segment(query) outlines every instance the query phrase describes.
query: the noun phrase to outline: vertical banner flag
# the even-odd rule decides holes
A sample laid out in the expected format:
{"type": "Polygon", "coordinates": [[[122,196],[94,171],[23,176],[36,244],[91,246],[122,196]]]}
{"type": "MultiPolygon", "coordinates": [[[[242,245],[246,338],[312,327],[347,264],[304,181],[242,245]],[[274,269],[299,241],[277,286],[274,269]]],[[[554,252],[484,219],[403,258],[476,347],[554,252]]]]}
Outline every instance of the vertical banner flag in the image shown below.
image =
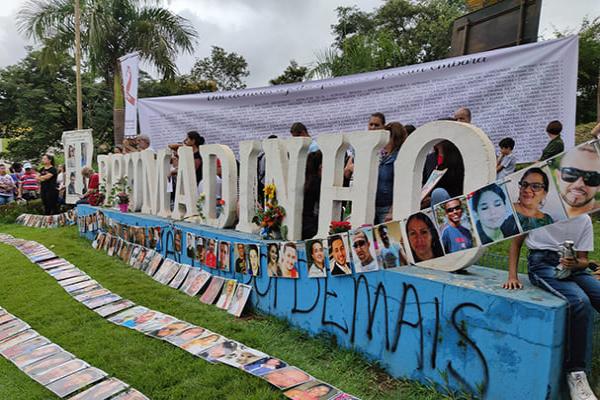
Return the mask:
{"type": "Polygon", "coordinates": [[[135,136],[137,133],[137,105],[139,66],[139,52],[133,52],[119,58],[120,63],[124,97],[125,101],[125,115],[124,136],[135,136]]]}

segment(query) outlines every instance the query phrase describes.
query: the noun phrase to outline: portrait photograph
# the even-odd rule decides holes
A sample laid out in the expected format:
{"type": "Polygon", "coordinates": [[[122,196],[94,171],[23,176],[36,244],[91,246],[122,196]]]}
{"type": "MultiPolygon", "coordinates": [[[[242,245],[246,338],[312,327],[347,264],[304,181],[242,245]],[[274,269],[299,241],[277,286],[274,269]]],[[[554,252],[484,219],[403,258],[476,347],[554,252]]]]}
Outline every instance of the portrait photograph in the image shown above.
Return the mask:
{"type": "Polygon", "coordinates": [[[217,260],[219,269],[225,271],[230,271],[230,242],[226,241],[218,241],[218,258],[217,260]]]}
{"type": "Polygon", "coordinates": [[[163,341],[164,340],[176,346],[180,347],[184,344],[192,340],[200,337],[206,335],[206,329],[201,327],[189,327],[191,328],[163,337],[163,341]]]}
{"type": "Polygon", "coordinates": [[[135,305],[132,301],[124,299],[113,303],[105,305],[94,310],[98,314],[102,317],[106,317],[126,309],[131,307],[135,305]]]}
{"type": "Polygon", "coordinates": [[[313,240],[309,240],[305,242],[305,249],[307,260],[306,264],[308,269],[307,274],[308,278],[321,278],[327,276],[328,258],[326,252],[326,245],[322,239],[315,239],[313,240]]]}
{"type": "Polygon", "coordinates": [[[77,372],[59,380],[45,387],[60,397],[64,397],[106,377],[106,373],[94,367],[90,367],[77,372]]]}
{"type": "Polygon", "coordinates": [[[170,323],[169,323],[158,328],[148,332],[148,335],[154,337],[162,339],[179,334],[188,329],[192,327],[192,325],[186,322],[182,321],[175,321],[170,323]]]}
{"type": "Polygon", "coordinates": [[[513,205],[521,231],[525,232],[563,220],[568,219],[558,191],[554,182],[550,169],[546,166],[540,168],[536,163],[534,166],[519,171],[509,176],[511,179],[507,184],[507,189],[513,205]]]}
{"type": "Polygon", "coordinates": [[[175,289],[179,289],[179,288],[182,284],[186,278],[189,272],[192,268],[189,266],[184,264],[180,264],[180,267],[177,273],[174,278],[173,278],[169,284],[169,286],[175,289]]]}
{"type": "Polygon", "coordinates": [[[121,325],[127,321],[135,319],[136,317],[145,313],[149,311],[148,308],[141,306],[136,306],[132,308],[124,311],[107,319],[109,321],[117,325],[121,325]]]}
{"type": "Polygon", "coordinates": [[[208,267],[213,269],[217,269],[217,255],[216,240],[211,238],[206,238],[205,241],[206,244],[205,249],[205,260],[204,264],[208,267]]]}
{"type": "Polygon", "coordinates": [[[296,243],[292,242],[282,242],[280,248],[280,252],[279,265],[281,272],[281,278],[291,278],[295,279],[299,278],[298,265],[298,253],[296,243]]]}
{"type": "Polygon", "coordinates": [[[147,232],[146,242],[146,246],[151,249],[155,249],[157,245],[155,233],[155,228],[153,227],[148,227],[147,232]]]}
{"type": "Polygon", "coordinates": [[[236,273],[247,274],[247,245],[243,243],[234,243],[234,265],[236,273]]]}
{"type": "Polygon", "coordinates": [[[145,272],[146,272],[147,275],[152,276],[156,273],[160,266],[163,261],[163,258],[160,253],[154,252],[151,255],[151,259],[145,272]]]}
{"type": "Polygon", "coordinates": [[[74,279],[83,278],[88,279],[80,282],[74,283],[70,285],[64,287],[65,291],[69,293],[73,293],[79,290],[89,287],[98,285],[97,281],[93,280],[89,280],[89,277],[85,275],[80,276],[75,278],[71,278],[70,280],[74,279]]]}
{"type": "Polygon", "coordinates": [[[240,344],[236,342],[231,340],[226,340],[209,348],[197,355],[210,363],[215,363],[220,358],[232,353],[232,352],[236,350],[239,345],[240,344]]]}
{"type": "Polygon", "coordinates": [[[314,400],[328,400],[340,393],[336,388],[324,382],[316,380],[313,380],[300,385],[286,391],[283,394],[290,399],[295,400],[305,400],[309,399],[314,400]]]}
{"type": "Polygon", "coordinates": [[[45,386],[65,377],[71,374],[89,367],[91,366],[82,360],[78,359],[72,359],[63,364],[62,364],[44,372],[32,378],[39,383],[45,386]]]}
{"type": "Polygon", "coordinates": [[[97,297],[102,296],[109,294],[112,294],[110,290],[105,288],[101,288],[99,289],[85,292],[85,293],[74,295],[72,296],[79,302],[83,302],[97,297]]]}
{"type": "Polygon", "coordinates": [[[195,242],[195,238],[194,234],[190,232],[186,232],[186,256],[191,259],[195,259],[195,247],[196,243],[195,242]]]}
{"type": "Polygon", "coordinates": [[[569,218],[572,218],[587,213],[591,213],[600,209],[600,157],[598,153],[598,148],[592,144],[583,144],[573,148],[564,154],[551,159],[548,164],[553,180],[558,189],[561,201],[569,218]]]}
{"type": "Polygon", "coordinates": [[[173,230],[173,249],[175,253],[180,254],[181,254],[182,250],[183,233],[182,233],[181,229],[175,228],[173,230]]]}
{"type": "Polygon", "coordinates": [[[267,273],[269,277],[281,277],[282,275],[281,269],[279,265],[280,249],[279,242],[267,242],[266,246],[262,246],[263,249],[266,249],[267,273]]]}
{"type": "Polygon", "coordinates": [[[34,379],[38,376],[45,374],[53,369],[62,365],[69,361],[74,359],[73,355],[63,350],[51,356],[22,368],[22,371],[34,379]]]}
{"type": "Polygon", "coordinates": [[[180,346],[184,350],[194,355],[198,355],[204,351],[208,348],[213,346],[225,340],[223,336],[213,333],[208,333],[208,334],[191,340],[180,346]]]}
{"type": "Polygon", "coordinates": [[[252,289],[253,288],[249,285],[238,283],[232,300],[228,308],[228,313],[238,317],[242,314],[244,308],[249,298],[252,289]]]}
{"type": "Polygon", "coordinates": [[[260,276],[260,257],[259,246],[256,244],[248,244],[247,247],[247,251],[246,274],[254,276],[260,276]]]}
{"type": "Polygon", "coordinates": [[[281,369],[263,375],[263,379],[282,390],[313,380],[313,378],[307,373],[295,367],[289,367],[281,369]]]}
{"type": "Polygon", "coordinates": [[[112,396],[128,388],[130,386],[115,378],[110,378],[108,379],[96,384],[88,389],[77,395],[71,398],[71,400],[90,400],[107,399],[112,396]]]}
{"type": "Polygon", "coordinates": [[[465,196],[460,196],[435,205],[434,208],[435,220],[439,235],[445,254],[448,254],[472,248],[478,245],[474,228],[471,223],[471,217],[469,208],[467,206],[467,200],[465,196]]]}
{"type": "Polygon", "coordinates": [[[493,243],[519,234],[520,232],[518,227],[517,220],[511,201],[506,190],[506,184],[500,184],[492,183],[468,195],[468,204],[471,216],[474,223],[479,240],[482,245],[493,243]]]}
{"type": "Polygon", "coordinates": [[[91,309],[95,309],[102,306],[118,301],[122,299],[122,297],[113,293],[111,293],[106,295],[97,297],[86,301],[82,302],[85,306],[91,309]]]}
{"type": "Polygon", "coordinates": [[[47,344],[49,345],[42,346],[23,354],[18,355],[11,360],[19,369],[25,367],[59,352],[64,350],[61,347],[55,344],[47,344]]]}
{"type": "Polygon", "coordinates": [[[131,389],[126,392],[117,396],[110,400],[149,400],[147,397],[140,392],[134,389],[131,389]]]}
{"type": "Polygon", "coordinates": [[[133,329],[145,334],[149,334],[154,331],[158,331],[162,329],[166,326],[171,324],[177,321],[175,317],[161,313],[157,313],[153,318],[143,323],[137,324],[133,329]]]}
{"type": "Polygon", "coordinates": [[[227,279],[224,284],[222,291],[216,304],[217,307],[221,309],[227,310],[233,299],[236,290],[237,282],[235,279],[227,279]]]}
{"type": "Polygon", "coordinates": [[[419,212],[411,215],[407,220],[405,224],[405,232],[408,244],[408,248],[412,255],[414,262],[420,262],[440,257],[444,255],[443,248],[439,236],[431,215],[431,210],[419,212]]]}
{"type": "Polygon", "coordinates": [[[196,296],[206,284],[212,275],[207,272],[197,268],[192,268],[183,284],[180,289],[183,292],[191,296],[196,296]]]}
{"type": "Polygon", "coordinates": [[[242,369],[246,365],[254,362],[267,356],[267,355],[255,349],[250,348],[242,344],[238,343],[238,346],[232,352],[221,357],[217,360],[221,363],[223,363],[235,368],[242,369]]]}
{"type": "Polygon", "coordinates": [[[64,288],[68,286],[70,286],[74,284],[79,283],[90,280],[90,277],[87,275],[81,275],[79,276],[63,280],[57,283],[64,288]]]}
{"type": "Polygon", "coordinates": [[[350,257],[351,257],[348,247],[348,233],[340,233],[328,237],[328,250],[330,270],[330,274],[333,276],[337,276],[352,275],[352,269],[350,257]]]}
{"type": "Polygon", "coordinates": [[[272,371],[284,368],[288,366],[286,363],[279,359],[272,357],[265,357],[251,363],[244,365],[243,370],[253,375],[258,376],[262,376],[272,371]]]}
{"type": "Polygon", "coordinates": [[[352,253],[352,258],[354,261],[354,269],[356,273],[370,272],[379,270],[379,266],[376,259],[375,244],[373,235],[373,231],[369,226],[364,228],[360,228],[353,231],[349,234],[352,253]]]}
{"type": "Polygon", "coordinates": [[[17,344],[13,346],[0,351],[0,353],[2,356],[11,360],[20,355],[28,353],[37,348],[50,344],[50,342],[46,337],[38,336],[33,339],[17,344]]]}
{"type": "Polygon", "coordinates": [[[223,277],[213,276],[206,290],[200,298],[200,301],[206,304],[213,304],[220,292],[225,280],[223,277]]]}
{"type": "Polygon", "coordinates": [[[399,221],[392,221],[378,225],[373,228],[373,234],[375,242],[375,252],[379,266],[379,268],[384,269],[399,267],[408,264],[406,257],[406,252],[404,249],[404,240],[402,236],[402,228],[399,221]]]}
{"type": "Polygon", "coordinates": [[[205,247],[204,238],[199,236],[195,236],[195,257],[194,259],[202,266],[205,262],[205,247]]]}

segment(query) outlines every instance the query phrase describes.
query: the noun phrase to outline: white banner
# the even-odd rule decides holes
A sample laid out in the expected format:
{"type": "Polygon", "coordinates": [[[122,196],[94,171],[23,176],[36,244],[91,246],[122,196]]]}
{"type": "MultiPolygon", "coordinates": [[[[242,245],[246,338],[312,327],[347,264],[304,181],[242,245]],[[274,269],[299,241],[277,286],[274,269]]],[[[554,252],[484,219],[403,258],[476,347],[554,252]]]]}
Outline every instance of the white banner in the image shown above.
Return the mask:
{"type": "Polygon", "coordinates": [[[496,145],[503,137],[512,137],[517,142],[514,152],[520,162],[537,160],[548,141],[545,129],[549,121],[560,120],[563,124],[563,138],[568,149],[574,145],[578,36],[571,36],[566,38],[519,46],[410,66],[331,79],[236,91],[140,99],[140,127],[142,132],[150,136],[153,148],[158,150],[170,143],[181,142],[187,131],[198,130],[206,139],[207,144],[218,143],[229,145],[236,153],[241,140],[262,139],[271,134],[286,137],[293,122],[304,122],[313,138],[322,133],[335,133],[366,129],[370,113],[383,111],[388,122],[395,121],[418,126],[430,121],[452,116],[461,105],[472,110],[472,123],[482,128],[496,145]]]}
{"type": "Polygon", "coordinates": [[[133,52],[119,58],[119,60],[121,67],[121,72],[123,88],[123,93],[125,101],[125,117],[124,136],[137,136],[137,103],[138,89],[139,67],[139,52],[133,52]]]}
{"type": "Polygon", "coordinates": [[[62,141],[64,152],[65,165],[64,184],[66,189],[65,202],[68,204],[75,204],[83,194],[83,190],[86,183],[80,171],[86,166],[92,167],[94,149],[92,131],[90,128],[84,130],[64,131],[62,137],[62,141]]]}

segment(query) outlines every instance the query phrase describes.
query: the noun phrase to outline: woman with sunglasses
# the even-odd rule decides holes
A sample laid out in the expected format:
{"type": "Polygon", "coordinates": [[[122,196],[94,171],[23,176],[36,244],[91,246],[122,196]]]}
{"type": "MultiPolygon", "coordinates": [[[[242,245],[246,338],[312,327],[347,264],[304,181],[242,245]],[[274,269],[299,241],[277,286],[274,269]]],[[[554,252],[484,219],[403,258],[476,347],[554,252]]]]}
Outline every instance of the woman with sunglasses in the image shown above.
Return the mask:
{"type": "Polygon", "coordinates": [[[547,196],[549,185],[549,180],[547,174],[541,169],[537,167],[533,167],[526,171],[519,182],[519,194],[518,201],[513,204],[520,224],[523,231],[528,231],[553,223],[552,217],[540,210],[547,196]]]}

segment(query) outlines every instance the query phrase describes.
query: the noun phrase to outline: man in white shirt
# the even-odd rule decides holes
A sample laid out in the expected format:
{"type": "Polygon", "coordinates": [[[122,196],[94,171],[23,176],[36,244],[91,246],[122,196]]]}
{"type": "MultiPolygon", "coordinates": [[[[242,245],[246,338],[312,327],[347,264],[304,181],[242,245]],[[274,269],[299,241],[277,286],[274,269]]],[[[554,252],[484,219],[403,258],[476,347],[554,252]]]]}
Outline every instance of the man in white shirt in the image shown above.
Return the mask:
{"type": "Polygon", "coordinates": [[[589,369],[586,356],[592,351],[588,346],[588,334],[593,325],[593,309],[600,313],[600,271],[590,274],[588,253],[593,250],[593,229],[590,215],[580,215],[580,216],[532,231],[528,234],[513,239],[509,253],[509,279],[502,287],[509,290],[522,288],[517,273],[518,260],[523,241],[529,249],[528,264],[530,282],[565,299],[568,303],[566,344],[564,365],[572,400],[597,400],[588,383],[585,371],[589,369]],[[568,240],[573,240],[577,258],[561,258],[558,251],[559,245],[568,240]],[[572,272],[567,277],[557,276],[557,265],[561,265],[572,272]]]}
{"type": "Polygon", "coordinates": [[[355,254],[359,261],[358,263],[355,263],[356,272],[367,272],[374,271],[378,270],[378,266],[376,261],[371,252],[371,244],[368,238],[366,233],[362,230],[357,230],[354,234],[352,238],[352,246],[355,254]]]}

